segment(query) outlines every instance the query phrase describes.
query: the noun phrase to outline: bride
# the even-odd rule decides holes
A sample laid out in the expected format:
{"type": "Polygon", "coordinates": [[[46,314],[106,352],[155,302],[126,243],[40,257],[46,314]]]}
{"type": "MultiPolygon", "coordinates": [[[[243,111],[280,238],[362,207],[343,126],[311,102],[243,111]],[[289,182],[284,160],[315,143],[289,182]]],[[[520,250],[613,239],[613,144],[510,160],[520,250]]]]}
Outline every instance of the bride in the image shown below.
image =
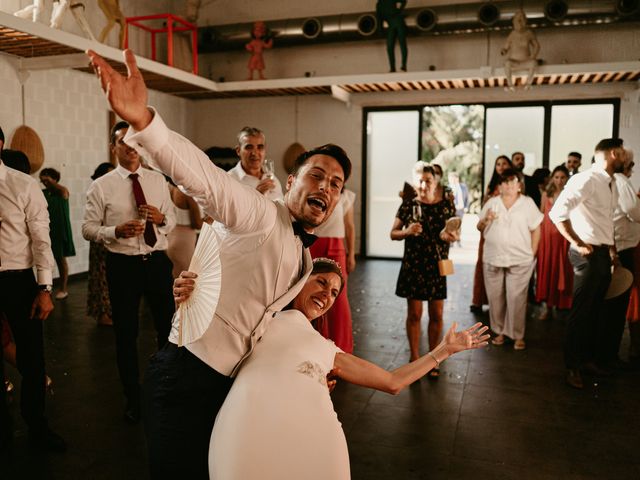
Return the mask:
{"type": "Polygon", "coordinates": [[[391,372],[385,370],[367,361],[343,352],[313,329],[310,320],[320,317],[330,308],[343,287],[342,271],[337,263],[324,257],[314,260],[313,270],[306,284],[287,310],[275,314],[268,329],[240,370],[222,408],[219,412],[212,432],[209,455],[210,477],[215,480],[290,479],[346,480],[350,478],[348,451],[344,434],[333,407],[327,386],[327,375],[330,371],[338,377],[351,383],[395,394],[424,375],[451,355],[461,351],[485,346],[489,337],[480,322],[458,333],[455,322],[438,346],[424,356],[391,372]]]}

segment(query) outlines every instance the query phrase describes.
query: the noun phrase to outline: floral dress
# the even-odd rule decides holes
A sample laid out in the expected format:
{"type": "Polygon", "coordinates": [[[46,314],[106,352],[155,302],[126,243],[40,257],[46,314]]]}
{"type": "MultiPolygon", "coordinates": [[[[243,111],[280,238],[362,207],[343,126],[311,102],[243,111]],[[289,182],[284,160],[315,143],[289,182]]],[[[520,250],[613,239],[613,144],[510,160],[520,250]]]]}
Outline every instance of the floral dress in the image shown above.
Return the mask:
{"type": "Polygon", "coordinates": [[[412,223],[413,205],[420,205],[422,212],[422,223],[423,233],[417,236],[410,236],[405,239],[404,254],[396,288],[396,295],[405,298],[425,301],[447,299],[446,276],[441,276],[438,267],[438,260],[448,258],[449,243],[440,239],[439,234],[444,227],[447,220],[455,215],[455,207],[447,197],[439,202],[432,204],[421,203],[414,200],[403,202],[395,216],[401,220],[404,227],[412,223]]]}

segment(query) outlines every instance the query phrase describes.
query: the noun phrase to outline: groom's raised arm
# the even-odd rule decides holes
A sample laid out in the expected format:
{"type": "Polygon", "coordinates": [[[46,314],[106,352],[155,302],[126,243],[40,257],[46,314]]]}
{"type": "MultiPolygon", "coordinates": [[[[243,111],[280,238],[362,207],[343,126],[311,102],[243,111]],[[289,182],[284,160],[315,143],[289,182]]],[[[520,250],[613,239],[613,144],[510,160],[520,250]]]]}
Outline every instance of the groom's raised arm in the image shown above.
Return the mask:
{"type": "Polygon", "coordinates": [[[157,113],[147,105],[148,94],[147,89],[132,52],[125,49],[124,55],[127,72],[126,77],[118,73],[101,57],[91,50],[87,52],[111,107],[120,117],[131,125],[124,140],[129,145],[134,148],[154,166],[169,176],[202,206],[206,213],[232,230],[239,232],[253,232],[268,228],[275,221],[276,211],[274,204],[253,190],[239,183],[213,164],[207,156],[187,139],[169,129],[157,113]]]}

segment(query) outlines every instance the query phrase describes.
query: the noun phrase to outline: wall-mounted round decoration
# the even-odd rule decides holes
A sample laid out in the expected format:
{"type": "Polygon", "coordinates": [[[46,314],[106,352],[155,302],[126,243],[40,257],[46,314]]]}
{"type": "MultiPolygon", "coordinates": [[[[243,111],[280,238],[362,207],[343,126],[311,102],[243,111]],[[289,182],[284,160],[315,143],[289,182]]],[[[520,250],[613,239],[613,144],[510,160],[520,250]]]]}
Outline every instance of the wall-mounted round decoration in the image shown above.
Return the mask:
{"type": "Polygon", "coordinates": [[[499,8],[495,4],[491,3],[485,3],[479,7],[477,16],[478,20],[482,25],[487,26],[492,26],[499,21],[501,16],[499,8]]]}
{"type": "Polygon", "coordinates": [[[13,134],[10,149],[17,150],[24,152],[29,159],[31,168],[30,173],[35,173],[41,168],[44,162],[44,149],[40,138],[33,128],[23,125],[18,127],[13,134]]]}
{"type": "Polygon", "coordinates": [[[370,36],[374,34],[378,28],[378,24],[376,16],[372,14],[363,14],[358,18],[357,23],[357,30],[360,35],[365,36],[370,36]]]}
{"type": "Polygon", "coordinates": [[[302,27],[302,33],[305,38],[312,40],[318,38],[322,32],[322,24],[320,20],[316,18],[308,18],[303,22],[302,27]]]}
{"type": "Polygon", "coordinates": [[[432,30],[436,27],[438,19],[437,15],[434,10],[427,8],[419,11],[416,15],[416,25],[420,31],[427,32],[432,30]]]}
{"type": "Polygon", "coordinates": [[[549,20],[553,22],[559,22],[565,19],[568,13],[568,3],[564,0],[550,0],[545,4],[544,9],[545,17],[549,20]]]}
{"type": "Polygon", "coordinates": [[[283,156],[283,164],[285,171],[289,174],[293,173],[294,164],[297,157],[306,151],[304,147],[298,142],[295,142],[288,147],[283,156]]]}

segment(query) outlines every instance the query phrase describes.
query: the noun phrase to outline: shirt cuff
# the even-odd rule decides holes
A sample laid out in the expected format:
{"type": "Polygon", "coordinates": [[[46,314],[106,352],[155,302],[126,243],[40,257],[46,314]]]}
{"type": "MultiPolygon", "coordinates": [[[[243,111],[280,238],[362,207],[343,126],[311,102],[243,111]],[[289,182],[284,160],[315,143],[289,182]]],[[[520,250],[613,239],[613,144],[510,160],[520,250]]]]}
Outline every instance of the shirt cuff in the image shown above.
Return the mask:
{"type": "Polygon", "coordinates": [[[103,231],[102,240],[106,243],[110,243],[117,240],[116,235],[116,226],[110,226],[108,227],[103,227],[103,231]]]}
{"type": "Polygon", "coordinates": [[[157,111],[152,107],[148,107],[153,114],[153,118],[150,124],[140,132],[135,131],[131,126],[124,138],[125,143],[133,148],[142,156],[146,158],[151,158],[164,147],[168,140],[169,130],[157,111]]]}
{"type": "Polygon", "coordinates": [[[52,285],[52,271],[47,269],[42,269],[44,270],[38,270],[37,273],[37,281],[38,285],[52,285]]]}

